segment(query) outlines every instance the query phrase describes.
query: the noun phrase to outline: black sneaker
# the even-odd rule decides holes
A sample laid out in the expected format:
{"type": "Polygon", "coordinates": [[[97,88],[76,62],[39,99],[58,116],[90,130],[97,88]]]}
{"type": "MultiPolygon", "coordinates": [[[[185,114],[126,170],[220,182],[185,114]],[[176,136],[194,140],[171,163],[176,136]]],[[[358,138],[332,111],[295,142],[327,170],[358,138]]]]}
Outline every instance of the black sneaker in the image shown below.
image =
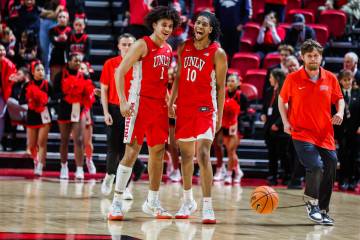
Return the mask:
{"type": "Polygon", "coordinates": [[[333,226],[334,224],[334,220],[331,218],[329,216],[326,211],[321,211],[322,219],[323,219],[321,223],[321,225],[329,226],[333,226]]]}
{"type": "Polygon", "coordinates": [[[307,209],[309,219],[317,223],[321,223],[323,222],[323,218],[318,205],[313,205],[309,202],[307,202],[306,205],[306,211],[307,209]]]}

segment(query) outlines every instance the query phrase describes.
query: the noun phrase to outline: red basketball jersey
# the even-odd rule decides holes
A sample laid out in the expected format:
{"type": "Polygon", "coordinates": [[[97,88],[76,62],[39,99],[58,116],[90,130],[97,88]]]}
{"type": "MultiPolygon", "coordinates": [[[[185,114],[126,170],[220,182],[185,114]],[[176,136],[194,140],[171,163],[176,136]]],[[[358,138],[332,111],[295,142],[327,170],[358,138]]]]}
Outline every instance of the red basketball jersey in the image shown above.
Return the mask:
{"type": "Polygon", "coordinates": [[[214,59],[214,55],[219,47],[219,44],[215,42],[211,43],[207,48],[198,51],[194,46],[193,40],[186,40],[183,50],[180,57],[182,66],[180,74],[177,103],[179,107],[183,106],[204,107],[211,111],[217,111],[216,92],[216,81],[214,59]]]}
{"type": "Polygon", "coordinates": [[[155,44],[147,35],[143,39],[145,40],[148,50],[148,54],[139,61],[134,64],[133,69],[133,79],[130,90],[130,94],[140,95],[141,96],[159,99],[165,99],[167,89],[168,79],[168,69],[170,66],[172,55],[172,51],[170,46],[166,43],[160,47],[155,44]]]}

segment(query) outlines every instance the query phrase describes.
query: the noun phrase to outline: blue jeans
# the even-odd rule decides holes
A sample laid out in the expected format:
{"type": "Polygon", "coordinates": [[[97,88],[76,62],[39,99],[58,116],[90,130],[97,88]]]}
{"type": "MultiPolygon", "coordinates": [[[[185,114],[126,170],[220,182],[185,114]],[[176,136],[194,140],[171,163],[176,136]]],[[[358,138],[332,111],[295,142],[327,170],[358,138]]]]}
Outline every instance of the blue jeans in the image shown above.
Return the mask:
{"type": "Polygon", "coordinates": [[[311,143],[301,141],[297,140],[293,140],[294,146],[298,155],[300,161],[305,167],[306,171],[305,182],[306,180],[305,190],[304,194],[312,198],[319,200],[319,206],[321,210],[329,211],[329,205],[333,187],[336,175],[337,157],[335,150],[330,150],[322,148],[311,143]]]}
{"type": "Polygon", "coordinates": [[[40,29],[39,36],[40,46],[42,55],[42,63],[44,64],[45,70],[45,74],[49,76],[49,62],[51,51],[50,47],[50,43],[49,30],[57,25],[57,23],[54,19],[41,18],[40,21],[40,29]]]}

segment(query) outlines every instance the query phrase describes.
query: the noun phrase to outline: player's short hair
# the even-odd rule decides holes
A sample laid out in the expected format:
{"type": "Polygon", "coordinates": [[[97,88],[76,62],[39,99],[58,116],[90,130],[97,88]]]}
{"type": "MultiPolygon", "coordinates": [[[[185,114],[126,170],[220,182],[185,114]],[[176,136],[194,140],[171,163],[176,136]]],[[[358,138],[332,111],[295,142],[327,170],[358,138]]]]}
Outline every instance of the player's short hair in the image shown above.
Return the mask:
{"type": "Polygon", "coordinates": [[[323,50],[323,48],[320,43],[312,39],[307,39],[301,46],[301,54],[304,55],[307,53],[311,52],[315,50],[317,50],[322,56],[323,50]]]}
{"type": "Polygon", "coordinates": [[[173,21],[173,29],[174,29],[179,25],[180,21],[180,17],[178,13],[174,8],[162,6],[159,6],[155,8],[150,12],[148,14],[145,18],[145,25],[151,30],[153,30],[153,24],[162,19],[168,19],[173,21]]]}
{"type": "Polygon", "coordinates": [[[221,34],[220,24],[218,20],[214,14],[208,11],[202,11],[195,17],[194,22],[201,16],[203,16],[209,19],[210,25],[212,27],[212,31],[209,36],[209,40],[210,38],[211,42],[213,42],[218,40],[221,34]]]}
{"type": "Polygon", "coordinates": [[[128,33],[124,33],[120,35],[119,35],[117,39],[118,43],[119,43],[121,39],[126,38],[130,38],[134,40],[135,42],[136,39],[132,34],[128,33]]]}

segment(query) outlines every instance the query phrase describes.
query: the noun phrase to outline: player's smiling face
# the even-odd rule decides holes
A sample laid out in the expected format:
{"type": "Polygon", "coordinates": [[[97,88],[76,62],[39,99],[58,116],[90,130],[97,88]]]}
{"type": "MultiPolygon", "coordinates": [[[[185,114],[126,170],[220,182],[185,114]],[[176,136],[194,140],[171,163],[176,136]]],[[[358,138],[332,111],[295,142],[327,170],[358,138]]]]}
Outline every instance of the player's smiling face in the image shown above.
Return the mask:
{"type": "Polygon", "coordinates": [[[169,19],[161,19],[154,23],[153,24],[154,34],[162,40],[166,41],[170,36],[173,30],[173,21],[169,19]]]}
{"type": "Polygon", "coordinates": [[[199,16],[196,20],[194,26],[194,36],[196,40],[201,40],[208,37],[211,32],[212,32],[212,28],[210,24],[210,20],[207,17],[203,16],[199,16]]]}

